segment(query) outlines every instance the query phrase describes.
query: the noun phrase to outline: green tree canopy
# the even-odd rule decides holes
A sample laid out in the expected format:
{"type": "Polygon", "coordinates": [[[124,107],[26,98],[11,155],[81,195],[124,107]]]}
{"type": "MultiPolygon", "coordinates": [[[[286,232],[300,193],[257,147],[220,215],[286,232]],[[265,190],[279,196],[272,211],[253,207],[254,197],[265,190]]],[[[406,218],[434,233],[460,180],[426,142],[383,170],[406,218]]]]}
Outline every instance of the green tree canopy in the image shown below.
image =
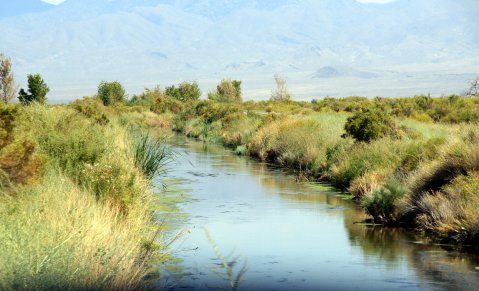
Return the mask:
{"type": "Polygon", "coordinates": [[[98,89],[98,96],[105,106],[112,105],[118,102],[124,102],[126,98],[126,95],[125,90],[121,84],[117,81],[109,82],[103,81],[99,84],[98,89]]]}
{"type": "Polygon", "coordinates": [[[185,81],[178,85],[178,87],[174,86],[175,85],[171,86],[165,88],[165,94],[178,100],[184,102],[186,101],[197,100],[199,99],[201,95],[201,91],[197,82],[196,81],[192,82],[189,82],[185,81]]]}
{"type": "Polygon", "coordinates": [[[242,102],[241,81],[227,79],[223,79],[217,86],[217,91],[208,93],[208,99],[220,102],[242,102]]]}
{"type": "Polygon", "coordinates": [[[19,93],[19,99],[22,104],[27,105],[33,102],[37,102],[41,104],[45,104],[47,100],[46,96],[50,89],[49,88],[42,78],[40,74],[31,75],[31,73],[28,77],[28,93],[22,88],[19,93]]]}

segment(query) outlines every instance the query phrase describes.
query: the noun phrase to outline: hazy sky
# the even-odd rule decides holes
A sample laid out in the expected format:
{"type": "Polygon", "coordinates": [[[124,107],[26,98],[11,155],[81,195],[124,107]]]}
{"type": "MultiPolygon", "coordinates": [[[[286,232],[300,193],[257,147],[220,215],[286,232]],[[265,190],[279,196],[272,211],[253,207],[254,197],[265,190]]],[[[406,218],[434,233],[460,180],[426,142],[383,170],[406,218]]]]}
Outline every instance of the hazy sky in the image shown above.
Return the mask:
{"type": "MultiPolygon", "coordinates": [[[[385,3],[395,1],[393,0],[355,0],[362,3],[385,3]]],[[[42,0],[42,1],[53,4],[58,4],[66,0],[42,0]]]]}
{"type": "Polygon", "coordinates": [[[41,1],[53,4],[58,4],[64,1],[65,0],[43,0],[41,1]]]}

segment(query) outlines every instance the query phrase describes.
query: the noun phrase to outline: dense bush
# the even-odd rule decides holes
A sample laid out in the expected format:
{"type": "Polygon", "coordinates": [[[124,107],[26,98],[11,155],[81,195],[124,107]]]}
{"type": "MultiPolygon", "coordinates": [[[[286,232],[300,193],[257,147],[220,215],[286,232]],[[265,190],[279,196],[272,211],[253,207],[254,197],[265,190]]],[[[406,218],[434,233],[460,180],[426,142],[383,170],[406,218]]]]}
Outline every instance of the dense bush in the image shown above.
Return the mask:
{"type": "Polygon", "coordinates": [[[151,107],[151,111],[155,112],[156,113],[162,113],[171,112],[175,114],[178,114],[183,111],[184,107],[184,103],[180,101],[167,95],[162,94],[156,99],[154,104],[151,107]]]}
{"type": "Polygon", "coordinates": [[[85,97],[86,98],[76,100],[69,105],[80,113],[84,115],[89,118],[93,119],[97,123],[103,125],[108,124],[109,120],[106,113],[106,109],[101,100],[97,98],[85,97]]]}
{"type": "Polygon", "coordinates": [[[35,179],[40,169],[41,164],[41,160],[36,151],[37,146],[34,140],[25,134],[25,125],[20,122],[21,114],[16,106],[0,105],[0,191],[7,191],[13,186],[24,184],[35,179]]]}
{"type": "Polygon", "coordinates": [[[105,106],[112,105],[119,102],[124,102],[126,98],[126,95],[125,90],[121,84],[117,81],[109,82],[103,81],[99,84],[97,92],[98,96],[105,106]]]}
{"type": "Polygon", "coordinates": [[[370,195],[365,196],[362,202],[363,206],[366,210],[373,218],[375,223],[379,223],[390,224],[396,223],[398,216],[398,209],[397,205],[399,200],[406,194],[406,190],[401,186],[399,182],[394,180],[389,180],[384,186],[379,189],[375,191],[370,195]]]}
{"type": "Polygon", "coordinates": [[[208,95],[208,99],[219,102],[242,102],[241,81],[236,80],[224,79],[217,86],[216,91],[210,92],[208,95]]]}
{"type": "Polygon", "coordinates": [[[164,96],[164,92],[161,90],[160,86],[156,86],[155,88],[151,89],[147,88],[139,95],[135,95],[129,100],[128,104],[131,106],[143,106],[149,108],[154,105],[157,99],[164,96]]]}
{"type": "Polygon", "coordinates": [[[201,95],[201,91],[197,82],[188,82],[184,81],[186,82],[180,83],[177,88],[173,85],[165,88],[165,94],[178,100],[183,102],[188,101],[192,101],[197,100],[199,99],[201,95]]]}
{"type": "Polygon", "coordinates": [[[211,123],[219,120],[231,114],[238,113],[242,113],[241,107],[240,105],[230,104],[220,102],[216,102],[209,100],[204,101],[197,102],[195,109],[198,116],[203,118],[207,123],[211,123]]]}
{"type": "Polygon", "coordinates": [[[417,96],[404,98],[379,98],[371,99],[363,97],[327,98],[312,101],[312,107],[317,111],[334,111],[338,112],[342,111],[355,113],[363,111],[369,108],[376,107],[381,109],[381,111],[387,112],[393,116],[400,117],[412,118],[420,121],[429,122],[433,121],[437,122],[454,123],[473,122],[475,123],[479,121],[476,113],[479,109],[478,96],[463,97],[456,95],[436,98],[434,97],[421,95],[417,96]]]}
{"type": "Polygon", "coordinates": [[[386,113],[380,111],[376,109],[367,109],[362,112],[359,112],[352,116],[348,118],[344,128],[347,134],[351,136],[358,141],[362,141],[369,142],[376,139],[387,136],[391,136],[395,134],[395,124],[391,117],[386,113]]]}

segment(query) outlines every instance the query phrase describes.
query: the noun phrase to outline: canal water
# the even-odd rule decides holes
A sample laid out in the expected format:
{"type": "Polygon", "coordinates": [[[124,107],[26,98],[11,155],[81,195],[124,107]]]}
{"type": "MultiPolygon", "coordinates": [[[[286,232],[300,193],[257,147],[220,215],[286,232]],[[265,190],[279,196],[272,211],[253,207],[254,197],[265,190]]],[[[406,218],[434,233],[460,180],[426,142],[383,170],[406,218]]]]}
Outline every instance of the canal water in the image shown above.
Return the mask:
{"type": "Polygon", "coordinates": [[[185,232],[174,244],[173,254],[179,261],[172,266],[165,266],[158,287],[169,290],[397,290],[479,290],[479,260],[477,256],[454,251],[442,246],[427,244],[424,239],[409,231],[362,224],[366,217],[356,204],[326,185],[296,181],[295,176],[285,170],[247,158],[234,156],[231,151],[212,145],[207,146],[194,140],[177,137],[172,144],[181,155],[169,174],[171,186],[189,197],[178,206],[186,216],[177,227],[185,232]]]}

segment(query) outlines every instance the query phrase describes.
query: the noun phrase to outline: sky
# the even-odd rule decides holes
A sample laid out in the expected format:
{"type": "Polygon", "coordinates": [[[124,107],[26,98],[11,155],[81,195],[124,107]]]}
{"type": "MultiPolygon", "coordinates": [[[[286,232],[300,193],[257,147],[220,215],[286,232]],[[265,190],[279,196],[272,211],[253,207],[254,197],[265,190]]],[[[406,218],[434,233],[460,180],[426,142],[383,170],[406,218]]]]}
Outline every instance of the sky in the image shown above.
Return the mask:
{"type": "MultiPolygon", "coordinates": [[[[355,0],[362,3],[386,3],[394,1],[395,0],[355,0]]],[[[41,1],[53,4],[58,4],[65,1],[66,0],[43,0],[41,1]]]]}
{"type": "Polygon", "coordinates": [[[46,2],[52,4],[58,4],[64,1],[65,0],[43,0],[41,1],[46,2]]]}

